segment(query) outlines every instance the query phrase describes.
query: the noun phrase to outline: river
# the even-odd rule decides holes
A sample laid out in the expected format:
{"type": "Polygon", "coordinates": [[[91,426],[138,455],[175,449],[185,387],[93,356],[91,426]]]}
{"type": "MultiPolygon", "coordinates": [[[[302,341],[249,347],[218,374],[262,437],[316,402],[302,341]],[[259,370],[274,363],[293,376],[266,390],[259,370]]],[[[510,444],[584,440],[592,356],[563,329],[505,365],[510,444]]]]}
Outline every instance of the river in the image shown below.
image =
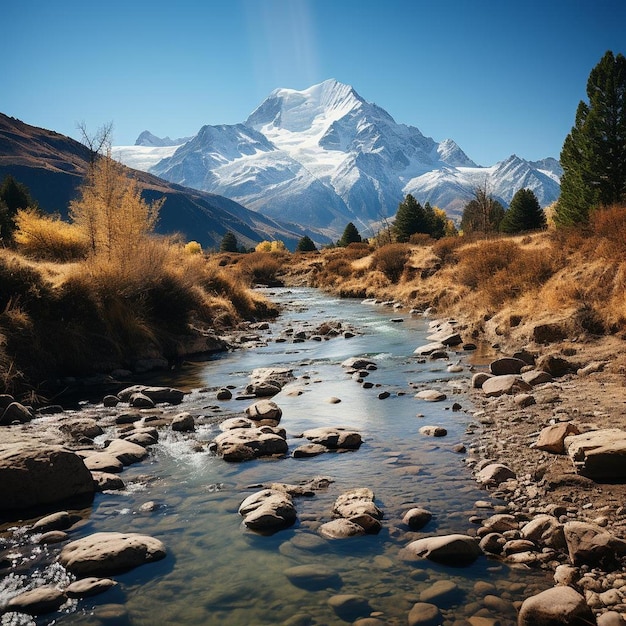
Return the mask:
{"type": "Polygon", "coordinates": [[[482,612],[514,624],[514,615],[498,613],[497,606],[484,606],[485,593],[513,602],[550,585],[543,574],[516,571],[483,556],[470,567],[444,567],[428,562],[408,563],[399,558],[400,550],[414,539],[431,535],[471,532],[470,516],[492,514],[474,506],[480,500],[499,505],[477,486],[454,444],[470,444],[471,403],[465,393],[469,378],[468,354],[450,353],[450,360],[419,362],[412,350],[427,342],[428,324],[422,317],[384,307],[331,297],[313,289],[269,289],[268,296],[285,307],[280,319],[258,334],[267,339],[265,345],[221,354],[208,361],[189,365],[156,381],[191,391],[179,409],[193,413],[200,425],[193,436],[164,430],[148,461],[126,469],[123,475],[128,490],[97,495],[89,516],[71,538],[101,531],[141,532],[161,539],[169,550],[166,559],[115,577],[121,585],[99,597],[83,599],[55,622],[64,625],[131,624],[135,626],[162,624],[217,626],[324,625],[351,623],[359,614],[338,614],[327,601],[338,594],[362,595],[383,624],[406,624],[408,610],[439,580],[452,581],[457,587],[436,600],[449,623],[482,612]],[[302,459],[291,458],[227,463],[198,443],[211,441],[219,432],[219,420],[241,414],[252,401],[216,401],[215,390],[230,385],[235,396],[244,392],[251,370],[262,367],[292,367],[297,379],[272,398],[281,408],[290,451],[302,443],[297,434],[318,426],[343,426],[360,432],[364,442],[359,450],[302,459]],[[295,483],[324,475],[334,480],[327,489],[295,501],[299,519],[293,527],[266,537],[244,527],[237,507],[260,484],[274,481],[295,483]],[[322,539],[315,530],[329,519],[337,495],[353,487],[370,487],[385,515],[380,534],[335,541],[322,539]],[[340,320],[358,330],[357,336],[299,343],[274,341],[283,328],[312,328],[327,320],[340,320]],[[284,571],[302,564],[329,568],[338,575],[334,586],[307,590],[291,583],[284,571]],[[368,389],[348,375],[340,362],[351,356],[368,356],[379,366],[365,379],[374,385],[368,389]],[[433,520],[419,532],[412,532],[400,522],[405,512],[416,505],[432,511],[433,520]],[[415,391],[432,387],[445,391],[448,400],[433,403],[415,399],[415,391]],[[444,426],[449,434],[435,439],[418,433],[422,425],[444,426]],[[449,373],[446,366],[461,359],[463,372],[449,373]],[[391,392],[387,399],[379,399],[381,391],[391,392]],[[145,511],[141,508],[147,501],[155,504],[145,511]],[[451,410],[455,402],[462,410],[451,410]]]}

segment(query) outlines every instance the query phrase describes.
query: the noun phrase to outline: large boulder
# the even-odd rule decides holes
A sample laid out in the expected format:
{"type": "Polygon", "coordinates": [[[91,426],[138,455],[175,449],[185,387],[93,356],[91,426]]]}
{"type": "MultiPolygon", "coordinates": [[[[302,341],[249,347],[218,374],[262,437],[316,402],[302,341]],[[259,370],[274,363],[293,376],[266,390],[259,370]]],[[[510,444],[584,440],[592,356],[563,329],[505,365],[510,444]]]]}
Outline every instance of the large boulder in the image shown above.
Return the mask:
{"type": "Polygon", "coordinates": [[[409,559],[413,558],[425,558],[442,564],[460,566],[467,565],[475,561],[483,552],[476,539],[467,535],[453,534],[442,536],[428,537],[411,542],[405,549],[404,553],[409,559]]]}
{"type": "Polygon", "coordinates": [[[142,460],[148,455],[148,451],[142,446],[127,440],[121,439],[114,439],[105,449],[106,453],[109,454],[117,459],[125,466],[136,463],[142,460]]]}
{"type": "Polygon", "coordinates": [[[239,514],[244,517],[244,523],[248,528],[261,532],[273,532],[293,525],[296,520],[296,511],[292,499],[284,490],[265,489],[248,496],[239,507],[239,514]]]}
{"type": "Polygon", "coordinates": [[[377,519],[381,519],[384,513],[374,504],[374,493],[368,488],[355,488],[342,493],[336,500],[333,509],[333,514],[339,517],[350,519],[365,514],[369,515],[377,519]]]}
{"type": "Polygon", "coordinates": [[[575,565],[598,565],[604,563],[612,563],[626,556],[626,541],[619,539],[603,528],[594,524],[580,521],[572,521],[564,524],[563,531],[571,563],[575,565]]]}
{"type": "Polygon", "coordinates": [[[235,428],[227,430],[216,437],[215,442],[219,454],[227,461],[242,461],[265,456],[282,455],[286,454],[288,447],[285,437],[277,433],[275,429],[269,426],[263,426],[259,428],[235,428]]]}
{"type": "Polygon", "coordinates": [[[563,524],[560,523],[557,518],[551,515],[543,514],[537,516],[527,523],[521,528],[521,536],[525,539],[529,540],[539,547],[549,547],[559,550],[565,548],[565,540],[563,528],[563,524]]]}
{"type": "Polygon", "coordinates": [[[245,412],[249,419],[253,420],[254,422],[276,426],[280,422],[282,415],[282,411],[276,403],[270,400],[261,400],[248,407],[245,412]]]}
{"type": "Polygon", "coordinates": [[[166,556],[166,550],[162,542],[155,538],[149,536],[132,533],[100,532],[67,544],[62,550],[59,557],[59,562],[72,573],[79,577],[108,575],[127,571],[143,564],[162,559],[166,556]]]}
{"type": "Polygon", "coordinates": [[[481,388],[487,397],[497,397],[503,395],[512,395],[524,391],[528,391],[532,388],[528,383],[524,382],[520,376],[513,374],[494,376],[484,381],[481,388]]]}
{"type": "Polygon", "coordinates": [[[530,597],[523,602],[518,617],[518,626],[590,626],[596,624],[596,620],[584,597],[571,587],[565,586],[557,586],[530,597]]]}
{"type": "Polygon", "coordinates": [[[520,374],[522,369],[528,365],[524,360],[511,357],[502,357],[490,363],[489,368],[491,373],[496,376],[509,375],[515,375],[520,374]]]}
{"type": "Polygon", "coordinates": [[[7,425],[15,423],[25,423],[31,421],[33,417],[31,410],[27,407],[17,402],[12,402],[3,410],[5,411],[0,410],[0,425],[7,425]]]}
{"type": "Polygon", "coordinates": [[[27,444],[3,445],[0,449],[0,509],[5,510],[19,509],[50,504],[79,496],[92,498],[94,493],[93,479],[82,458],[61,446],[51,446],[33,443],[27,444]]]}
{"type": "Polygon", "coordinates": [[[578,472],[583,475],[596,480],[626,480],[626,431],[616,428],[593,431],[582,434],[567,437],[564,443],[568,453],[578,472]]]}

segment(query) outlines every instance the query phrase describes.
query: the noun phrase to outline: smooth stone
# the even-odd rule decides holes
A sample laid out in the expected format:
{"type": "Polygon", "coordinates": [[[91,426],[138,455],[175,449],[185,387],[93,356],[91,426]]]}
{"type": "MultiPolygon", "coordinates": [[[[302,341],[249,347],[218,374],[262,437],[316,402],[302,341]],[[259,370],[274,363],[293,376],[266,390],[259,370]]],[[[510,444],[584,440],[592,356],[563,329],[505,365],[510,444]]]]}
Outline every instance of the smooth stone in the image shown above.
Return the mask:
{"type": "Polygon", "coordinates": [[[274,426],[280,422],[282,415],[282,411],[276,403],[270,400],[261,400],[246,408],[246,414],[248,418],[256,422],[267,420],[275,422],[274,426]]]}
{"type": "Polygon", "coordinates": [[[184,392],[180,390],[172,388],[140,385],[134,385],[119,392],[117,396],[120,400],[126,402],[130,401],[132,394],[139,393],[149,398],[155,403],[161,403],[178,404],[184,399],[184,392]]]}
{"type": "Polygon", "coordinates": [[[330,539],[343,539],[366,534],[363,527],[345,518],[339,518],[323,524],[317,529],[321,536],[330,539]]]}
{"type": "Polygon", "coordinates": [[[74,523],[75,519],[66,511],[62,511],[43,517],[34,523],[32,529],[37,532],[45,532],[53,530],[64,530],[70,527],[74,523]]]}
{"type": "Polygon", "coordinates": [[[571,587],[559,586],[554,587],[528,598],[522,603],[518,617],[518,626],[555,626],[559,624],[566,626],[588,626],[595,623],[595,618],[584,597],[571,587]]]}
{"type": "Polygon", "coordinates": [[[420,433],[427,436],[436,437],[442,437],[447,435],[447,431],[445,428],[437,426],[424,426],[419,429],[420,433]]]}
{"type": "Polygon", "coordinates": [[[476,478],[479,483],[486,485],[497,485],[510,479],[516,477],[515,473],[505,465],[497,463],[493,463],[488,465],[479,471],[476,478]]]}
{"type": "Polygon", "coordinates": [[[483,552],[476,540],[472,537],[467,535],[453,534],[451,535],[428,537],[411,542],[405,549],[406,553],[409,557],[426,558],[435,562],[451,565],[466,565],[475,561],[483,552]]]}
{"type": "Polygon", "coordinates": [[[438,580],[429,587],[423,590],[420,594],[419,598],[421,602],[431,603],[443,608],[443,605],[447,605],[458,602],[463,594],[460,590],[457,584],[450,580],[438,580]]]}
{"type": "Polygon", "coordinates": [[[104,473],[108,474],[121,472],[124,466],[122,462],[118,460],[115,456],[107,452],[96,452],[98,453],[91,454],[84,459],[84,464],[90,472],[96,473],[104,473]]]}
{"type": "Polygon", "coordinates": [[[248,528],[261,532],[273,532],[293,525],[296,520],[296,511],[291,497],[286,492],[270,489],[266,489],[248,496],[239,506],[239,514],[244,517],[244,523],[248,528]]]}
{"type": "Polygon", "coordinates": [[[96,471],[92,471],[92,474],[96,491],[99,492],[110,490],[112,491],[125,489],[125,484],[121,477],[115,474],[106,472],[96,471]]]}
{"type": "Polygon", "coordinates": [[[326,566],[317,564],[318,565],[301,565],[288,568],[284,572],[289,581],[296,586],[308,590],[318,590],[330,588],[340,588],[343,584],[340,576],[338,573],[326,566]]]}
{"type": "Polygon", "coordinates": [[[162,542],[155,538],[134,533],[100,532],[72,542],[63,547],[59,557],[59,562],[77,576],[106,575],[126,571],[143,564],[162,559],[166,556],[166,550],[162,542]]]}
{"type": "Polygon", "coordinates": [[[114,439],[105,449],[106,453],[115,457],[125,466],[133,464],[142,460],[148,455],[148,451],[144,447],[122,439],[114,439]]]}
{"type": "Polygon", "coordinates": [[[44,586],[28,591],[22,593],[10,599],[6,607],[10,611],[14,611],[31,615],[41,615],[55,611],[65,603],[67,599],[64,593],[55,587],[51,586],[44,586]]]}
{"type": "Polygon", "coordinates": [[[328,604],[338,617],[344,621],[351,622],[358,618],[366,616],[370,614],[372,610],[367,598],[356,594],[340,594],[329,597],[328,604]]]}
{"type": "Polygon", "coordinates": [[[75,598],[88,597],[100,594],[117,585],[118,583],[112,579],[106,578],[90,577],[78,580],[70,584],[65,590],[66,595],[71,598],[75,598]]]}
{"type": "Polygon", "coordinates": [[[331,449],[358,449],[362,442],[361,435],[355,431],[351,431],[341,427],[321,427],[308,430],[303,433],[304,437],[314,443],[317,443],[331,449]]]}
{"type": "Polygon", "coordinates": [[[308,443],[310,444],[305,444],[294,449],[292,454],[293,458],[305,458],[317,456],[328,452],[328,448],[320,444],[308,443]]]}
{"type": "Polygon", "coordinates": [[[414,397],[430,402],[439,402],[445,400],[447,396],[442,392],[437,390],[431,389],[423,390],[417,393],[414,397]]]}
{"type": "Polygon", "coordinates": [[[416,507],[408,510],[403,517],[402,522],[408,526],[412,530],[419,530],[425,526],[432,518],[432,513],[424,508],[416,507]]]}
{"type": "Polygon", "coordinates": [[[434,604],[419,602],[413,605],[408,615],[408,626],[441,626],[443,619],[438,607],[434,604]]]}
{"type": "Polygon", "coordinates": [[[177,415],[172,419],[171,426],[172,431],[179,432],[191,432],[195,431],[195,420],[193,416],[188,412],[184,412],[177,415]]]}

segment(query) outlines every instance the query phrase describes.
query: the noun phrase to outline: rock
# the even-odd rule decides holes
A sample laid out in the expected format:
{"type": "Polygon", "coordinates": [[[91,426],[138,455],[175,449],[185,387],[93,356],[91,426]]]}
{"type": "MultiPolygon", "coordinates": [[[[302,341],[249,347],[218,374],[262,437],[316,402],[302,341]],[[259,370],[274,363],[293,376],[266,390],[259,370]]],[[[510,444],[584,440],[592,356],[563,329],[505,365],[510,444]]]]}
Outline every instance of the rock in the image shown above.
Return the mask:
{"type": "Polygon", "coordinates": [[[585,366],[577,370],[577,375],[582,377],[587,376],[593,373],[597,373],[598,372],[603,371],[606,364],[605,362],[601,362],[595,361],[597,362],[592,362],[585,366]]]}
{"type": "Polygon", "coordinates": [[[370,366],[376,365],[374,361],[361,357],[350,357],[342,362],[341,366],[348,369],[352,369],[357,370],[366,369],[370,366]]]}
{"type": "Polygon", "coordinates": [[[348,519],[364,514],[370,515],[376,519],[382,519],[384,513],[374,504],[374,494],[369,488],[355,488],[342,493],[336,500],[333,509],[333,514],[348,519]]]}
{"type": "Polygon", "coordinates": [[[129,405],[134,408],[143,409],[149,409],[153,408],[157,405],[151,398],[146,395],[142,393],[135,393],[130,396],[129,401],[129,405]]]}
{"type": "Polygon", "coordinates": [[[69,539],[69,535],[65,531],[59,530],[54,530],[45,532],[41,535],[37,541],[40,545],[60,543],[65,541],[69,539]]]}
{"type": "Polygon", "coordinates": [[[551,515],[543,514],[534,518],[521,528],[521,536],[533,542],[539,547],[546,546],[558,550],[565,548],[566,544],[562,525],[557,518],[551,515]]]}
{"type": "Polygon", "coordinates": [[[476,478],[479,483],[486,485],[497,485],[511,478],[516,478],[514,471],[502,464],[496,463],[488,465],[479,471],[476,478]]]}
{"type": "Polygon", "coordinates": [[[294,449],[292,454],[293,458],[303,458],[312,457],[328,452],[328,448],[320,444],[308,443],[310,444],[305,444],[294,449]]]}
{"type": "Polygon", "coordinates": [[[480,548],[485,552],[493,554],[501,554],[503,550],[506,540],[503,535],[497,532],[490,532],[483,536],[479,544],[480,548]]]}
{"type": "Polygon", "coordinates": [[[487,379],[493,378],[493,375],[489,374],[485,372],[478,372],[473,375],[471,382],[471,387],[477,389],[481,388],[487,379]]]}
{"type": "Polygon", "coordinates": [[[84,459],[84,463],[90,472],[106,473],[107,474],[122,472],[124,466],[122,462],[118,460],[115,456],[106,452],[95,452],[97,453],[90,454],[84,459]]]}
{"type": "Polygon", "coordinates": [[[341,539],[364,535],[366,532],[364,528],[360,525],[347,519],[339,518],[323,524],[317,529],[321,536],[330,539],[341,539]]]}
{"type": "Polygon", "coordinates": [[[172,419],[171,426],[172,431],[181,432],[191,432],[195,431],[195,422],[194,418],[189,412],[184,412],[177,415],[172,419]]]}
{"type": "Polygon", "coordinates": [[[579,434],[578,428],[572,423],[567,422],[553,425],[547,427],[542,430],[535,444],[535,448],[555,454],[565,454],[565,449],[564,441],[566,437],[579,434]]]}
{"type": "Polygon", "coordinates": [[[440,391],[432,389],[424,390],[417,393],[414,397],[430,402],[437,402],[442,401],[446,399],[446,394],[440,391]]]}
{"type": "Polygon", "coordinates": [[[445,428],[438,426],[424,426],[419,429],[420,433],[427,436],[436,437],[442,437],[447,435],[447,431],[445,428]]]}
{"type": "Polygon", "coordinates": [[[288,568],[284,572],[289,581],[297,587],[312,591],[330,588],[340,588],[343,584],[340,575],[328,567],[323,565],[316,564],[314,565],[301,565],[288,568]]]}
{"type": "Polygon", "coordinates": [[[72,419],[60,424],[59,428],[64,434],[68,435],[74,439],[78,440],[85,438],[93,440],[96,437],[103,434],[103,429],[97,424],[96,420],[89,418],[81,418],[77,419],[72,419]]]}
{"type": "Polygon", "coordinates": [[[360,617],[368,616],[372,610],[367,599],[362,596],[354,594],[333,595],[328,601],[329,605],[340,619],[347,622],[352,622],[360,617]]]}
{"type": "Polygon", "coordinates": [[[483,553],[476,539],[467,535],[453,534],[442,536],[428,537],[411,542],[405,549],[406,553],[409,557],[426,558],[432,561],[449,565],[467,565],[473,562],[483,553]]]}
{"type": "Polygon", "coordinates": [[[495,376],[510,375],[518,375],[527,364],[524,360],[511,357],[502,357],[490,363],[489,368],[490,372],[495,376]]]}
{"type": "Polygon", "coordinates": [[[430,356],[432,353],[441,351],[445,349],[444,343],[439,342],[434,342],[424,345],[420,346],[414,350],[414,354],[421,356],[430,356]]]}
{"type": "Polygon", "coordinates": [[[216,398],[218,400],[223,401],[227,400],[231,400],[233,396],[232,392],[227,388],[222,388],[217,391],[216,398]]]}
{"type": "Polygon", "coordinates": [[[535,404],[536,404],[536,399],[531,395],[526,393],[522,393],[514,396],[514,401],[517,406],[521,408],[526,408],[535,404]]]}
{"type": "Polygon", "coordinates": [[[44,517],[35,522],[32,527],[33,531],[45,533],[45,532],[55,530],[65,530],[74,524],[77,520],[77,516],[70,516],[67,511],[62,511],[44,517]]]}
{"type": "Polygon", "coordinates": [[[451,332],[448,328],[444,328],[436,333],[427,336],[427,339],[432,342],[440,343],[447,347],[453,347],[464,343],[459,333],[455,332],[451,332]]]}
{"type": "Polygon", "coordinates": [[[408,626],[440,626],[443,622],[443,618],[437,606],[433,604],[422,602],[418,602],[413,605],[408,615],[408,626]]]}
{"type": "Polygon", "coordinates": [[[111,408],[115,407],[119,404],[120,400],[120,398],[115,395],[106,395],[103,399],[103,405],[106,407],[111,408]]]}
{"type": "Polygon", "coordinates": [[[320,427],[305,431],[302,436],[314,443],[317,443],[331,449],[358,449],[362,442],[360,434],[354,431],[350,431],[341,427],[320,427]]]}
{"type": "Polygon", "coordinates": [[[17,402],[11,402],[4,410],[0,419],[0,425],[6,425],[14,423],[25,423],[32,420],[33,416],[30,410],[25,406],[17,402]]]}
{"type": "Polygon", "coordinates": [[[116,586],[117,582],[111,579],[107,578],[88,577],[71,583],[65,590],[65,594],[71,598],[78,598],[95,596],[106,591],[112,587],[116,586]]]}
{"type": "Polygon", "coordinates": [[[554,576],[554,580],[557,584],[567,586],[574,587],[580,576],[580,570],[570,565],[563,564],[556,567],[554,576]]]}
{"type": "Polygon", "coordinates": [[[517,519],[513,515],[507,514],[494,514],[488,518],[483,522],[483,526],[491,532],[502,533],[511,530],[517,530],[519,526],[517,519]]]}
{"type": "Polygon", "coordinates": [[[626,478],[626,431],[616,428],[593,431],[565,438],[564,445],[578,472],[583,475],[596,480],[622,480],[626,478]]]}
{"type": "Polygon", "coordinates": [[[450,580],[438,580],[430,586],[422,591],[419,597],[420,601],[434,604],[440,607],[454,603],[458,603],[463,595],[457,584],[450,580]]]}
{"type": "Polygon", "coordinates": [[[594,524],[578,521],[564,523],[563,530],[570,560],[573,565],[599,565],[603,563],[610,563],[626,555],[626,541],[619,539],[603,528],[594,524]]]}
{"type": "MultiPolygon", "coordinates": [[[[534,543],[528,540],[522,539],[514,539],[506,542],[503,547],[503,553],[506,555],[516,555],[522,553],[526,553],[533,552],[537,550],[537,548],[534,543]]],[[[534,561],[534,555],[531,560],[534,561]]]]}
{"type": "Polygon", "coordinates": [[[59,561],[71,572],[79,577],[107,575],[126,571],[143,564],[162,559],[166,556],[166,551],[162,542],[155,538],[134,533],[100,532],[72,542],[66,545],[62,550],[59,556],[59,561]]]}
{"type": "Polygon", "coordinates": [[[626,619],[619,613],[615,611],[608,611],[604,613],[597,618],[597,626],[626,626],[626,619]]]}
{"type": "Polygon", "coordinates": [[[261,532],[273,532],[293,525],[296,520],[296,510],[290,496],[283,491],[265,489],[250,496],[243,501],[239,508],[239,514],[244,517],[244,523],[248,528],[261,532]]]}
{"type": "Polygon", "coordinates": [[[425,526],[432,518],[432,513],[424,508],[416,507],[408,510],[403,517],[402,522],[408,526],[413,531],[419,530],[425,526]]]}
{"type": "Polygon", "coordinates": [[[278,405],[274,402],[269,400],[261,400],[246,408],[246,414],[248,418],[256,422],[267,423],[275,426],[280,422],[282,415],[282,411],[278,405]]]}
{"type": "Polygon", "coordinates": [[[47,405],[37,409],[37,415],[54,415],[64,413],[63,407],[59,405],[47,405]]]}
{"type": "Polygon", "coordinates": [[[536,363],[536,369],[546,372],[555,377],[560,377],[576,371],[577,366],[571,363],[561,356],[553,354],[549,354],[540,356],[536,363]]]}
{"type": "Polygon", "coordinates": [[[172,388],[140,385],[134,385],[119,392],[117,396],[121,401],[128,402],[133,394],[138,393],[145,395],[155,403],[179,404],[183,400],[184,392],[180,390],[172,388]]]}
{"type": "Polygon", "coordinates": [[[62,447],[31,443],[0,445],[0,500],[3,510],[19,509],[55,503],[78,496],[92,498],[94,493],[94,486],[91,474],[80,456],[62,447]]]}
{"type": "Polygon", "coordinates": [[[147,450],[141,446],[126,440],[120,439],[114,439],[105,449],[106,453],[112,455],[117,459],[125,466],[138,462],[144,459],[148,454],[147,450]]]}
{"type": "Polygon", "coordinates": [[[596,623],[595,617],[582,595],[570,587],[557,586],[526,599],[522,604],[518,617],[518,626],[557,626],[561,624],[565,626],[589,626],[596,623]]]}
{"type": "Polygon", "coordinates": [[[552,375],[546,371],[538,370],[532,370],[521,373],[523,381],[534,387],[535,386],[551,382],[554,380],[552,375]]]}
{"type": "Polygon", "coordinates": [[[498,397],[505,394],[510,395],[521,392],[531,390],[531,386],[524,382],[520,376],[516,375],[504,375],[502,376],[494,376],[484,381],[482,387],[483,391],[487,397],[498,397]]]}
{"type": "Polygon", "coordinates": [[[121,436],[124,440],[140,446],[145,448],[154,445],[158,442],[158,436],[154,436],[151,432],[145,431],[140,431],[136,432],[132,432],[127,434],[122,434],[121,436]]]}
{"type": "Polygon", "coordinates": [[[545,323],[534,325],[532,339],[537,343],[541,343],[546,344],[562,340],[567,337],[567,331],[563,323],[554,322],[550,323],[545,323]]]}
{"type": "Polygon", "coordinates": [[[125,483],[118,475],[110,473],[98,471],[92,471],[92,474],[95,486],[95,491],[100,492],[110,490],[121,490],[125,489],[125,483]]]}
{"type": "Polygon", "coordinates": [[[218,435],[215,440],[218,452],[226,461],[242,461],[265,456],[280,455],[286,454],[288,447],[284,437],[277,433],[269,426],[263,426],[259,428],[235,428],[218,435]]]}
{"type": "Polygon", "coordinates": [[[22,593],[10,599],[6,606],[7,610],[34,615],[41,615],[52,612],[57,610],[65,603],[67,599],[64,593],[55,587],[51,586],[44,586],[28,591],[22,593]]]}
{"type": "Polygon", "coordinates": [[[257,397],[266,397],[275,395],[288,383],[294,380],[293,370],[288,368],[258,368],[252,371],[251,377],[252,381],[246,388],[246,393],[251,394],[257,397]]]}

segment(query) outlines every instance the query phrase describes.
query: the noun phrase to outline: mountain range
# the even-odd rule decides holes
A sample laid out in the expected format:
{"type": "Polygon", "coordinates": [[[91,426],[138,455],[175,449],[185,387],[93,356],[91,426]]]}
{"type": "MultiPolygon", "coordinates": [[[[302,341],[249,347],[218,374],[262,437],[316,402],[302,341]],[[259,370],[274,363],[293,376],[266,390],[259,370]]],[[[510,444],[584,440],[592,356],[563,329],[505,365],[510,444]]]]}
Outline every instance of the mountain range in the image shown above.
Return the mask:
{"type": "MultiPolygon", "coordinates": [[[[160,214],[157,229],[162,234],[180,233],[188,240],[198,241],[204,248],[217,248],[227,230],[235,234],[240,245],[251,247],[263,240],[282,239],[292,250],[303,235],[307,234],[317,241],[325,241],[317,232],[296,225],[279,222],[242,206],[236,202],[225,197],[172,184],[144,171],[130,170],[130,174],[136,178],[142,190],[142,196],[148,200],[165,198],[160,214]]],[[[92,155],[86,146],[68,137],[52,131],[32,126],[0,113],[0,182],[9,174],[28,187],[32,196],[43,210],[66,217],[70,201],[74,198],[88,168],[92,155]]]]}
{"type": "Polygon", "coordinates": [[[553,157],[532,163],[514,155],[490,167],[482,167],[473,162],[451,138],[438,142],[422,134],[418,128],[398,123],[382,108],[365,100],[350,86],[331,79],[304,90],[277,89],[239,125],[204,125],[194,137],[184,140],[159,139],[147,131],[142,133],[134,146],[121,146],[114,149],[115,156],[130,166],[145,170],[173,183],[226,196],[264,215],[306,225],[336,237],[350,220],[366,232],[383,219],[393,217],[406,194],[411,193],[420,201],[445,209],[449,216],[457,219],[476,188],[486,184],[491,194],[506,207],[518,188],[530,188],[544,207],[559,197],[561,166],[553,157]]]}

